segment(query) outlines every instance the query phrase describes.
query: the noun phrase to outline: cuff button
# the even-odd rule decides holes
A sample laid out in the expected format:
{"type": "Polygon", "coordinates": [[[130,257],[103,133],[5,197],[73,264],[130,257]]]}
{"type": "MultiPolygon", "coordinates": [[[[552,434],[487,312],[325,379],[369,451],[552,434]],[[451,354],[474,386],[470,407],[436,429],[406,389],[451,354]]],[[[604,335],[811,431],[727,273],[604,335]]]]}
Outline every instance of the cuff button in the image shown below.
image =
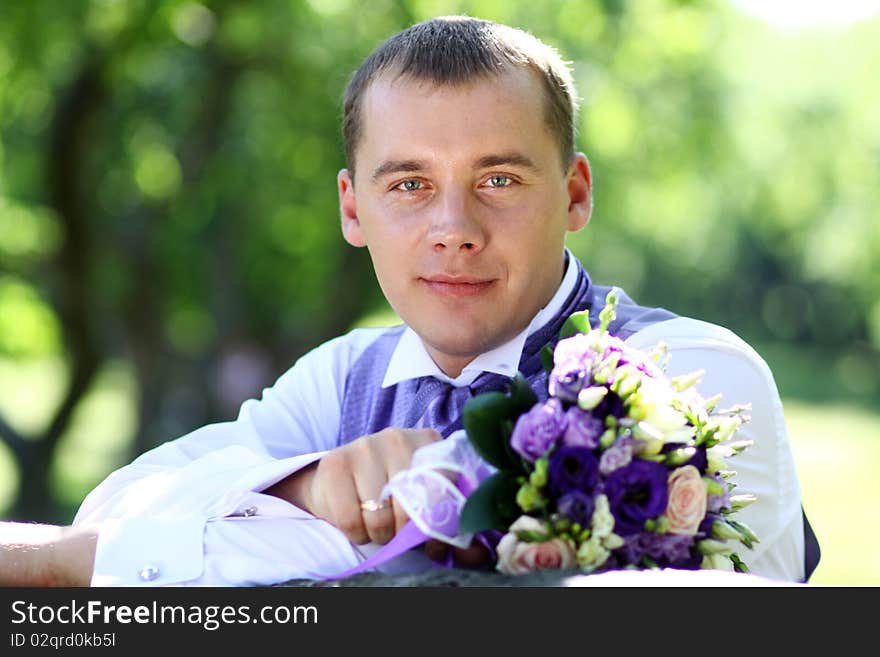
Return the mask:
{"type": "Polygon", "coordinates": [[[139,578],[143,581],[152,581],[158,578],[160,574],[160,570],[158,566],[150,564],[143,567],[138,573],[139,578]]]}

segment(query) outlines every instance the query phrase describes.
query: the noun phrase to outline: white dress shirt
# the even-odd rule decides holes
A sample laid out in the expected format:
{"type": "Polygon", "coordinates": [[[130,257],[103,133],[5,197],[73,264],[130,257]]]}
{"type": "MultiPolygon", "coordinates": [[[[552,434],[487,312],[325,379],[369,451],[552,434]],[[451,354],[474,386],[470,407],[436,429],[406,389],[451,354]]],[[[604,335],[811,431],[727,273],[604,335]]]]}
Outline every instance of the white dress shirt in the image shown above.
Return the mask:
{"type": "MultiPolygon", "coordinates": [[[[208,425],[159,446],[109,476],[84,499],[73,524],[100,526],[92,586],[236,586],[273,584],[296,578],[333,577],[358,564],[380,546],[354,546],[335,527],[282,500],[259,492],[318,459],[337,445],[344,387],[348,369],[384,329],[357,329],[323,344],[302,357],[256,400],[245,401],[235,421],[208,425]]],[[[789,444],[782,407],[772,374],[760,355],[730,331],[702,321],[682,317],[658,323],[632,335],[627,342],[637,348],[649,350],[662,340],[668,345],[670,376],[702,369],[706,372],[698,389],[708,397],[722,392],[724,404],[752,403],[751,420],[740,432],[741,437],[754,439],[756,444],[730,461],[737,473],[738,491],[754,493],[759,500],[738,514],[761,538],[753,551],[741,550],[741,556],[755,574],[778,580],[800,581],[803,577],[803,533],[800,489],[789,444]]],[[[390,360],[382,386],[427,374],[458,386],[469,385],[483,370],[513,376],[527,336],[554,316],[574,286],[577,270],[572,257],[558,292],[519,336],[474,360],[453,380],[439,370],[414,332],[406,328],[390,360]]],[[[387,572],[419,571],[430,564],[418,548],[381,567],[387,572]]]]}

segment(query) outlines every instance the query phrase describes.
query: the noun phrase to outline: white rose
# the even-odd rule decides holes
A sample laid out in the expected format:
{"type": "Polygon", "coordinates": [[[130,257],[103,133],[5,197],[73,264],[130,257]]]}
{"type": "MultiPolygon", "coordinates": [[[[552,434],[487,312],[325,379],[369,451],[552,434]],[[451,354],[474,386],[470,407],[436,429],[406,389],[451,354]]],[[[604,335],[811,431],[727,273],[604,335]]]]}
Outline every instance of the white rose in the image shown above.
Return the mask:
{"type": "Polygon", "coordinates": [[[707,505],[707,486],[696,467],[690,465],[686,465],[671,472],[668,478],[668,502],[665,515],[669,521],[669,533],[684,535],[695,535],[706,513],[707,505]]]}
{"type": "Polygon", "coordinates": [[[537,570],[573,568],[576,563],[574,550],[569,542],[559,538],[538,542],[525,542],[518,539],[517,532],[525,531],[546,532],[546,528],[542,522],[529,516],[522,516],[512,524],[508,533],[502,538],[497,547],[498,560],[497,569],[506,574],[519,575],[537,570]]]}

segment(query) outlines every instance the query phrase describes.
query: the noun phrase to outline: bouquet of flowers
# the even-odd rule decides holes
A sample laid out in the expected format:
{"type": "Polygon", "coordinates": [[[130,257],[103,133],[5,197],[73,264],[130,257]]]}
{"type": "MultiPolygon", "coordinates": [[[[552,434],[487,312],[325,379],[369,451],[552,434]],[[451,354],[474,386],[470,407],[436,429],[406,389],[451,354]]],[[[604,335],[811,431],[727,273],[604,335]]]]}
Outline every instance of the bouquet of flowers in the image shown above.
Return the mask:
{"type": "Polygon", "coordinates": [[[717,410],[720,395],[706,400],[695,390],[703,371],[670,379],[665,373],[667,355],[663,344],[650,353],[635,350],[606,330],[616,313],[617,291],[613,288],[600,315],[600,326],[591,330],[587,312],[574,314],[566,321],[555,349],[545,348],[544,362],[549,374],[546,401],[540,401],[520,374],[512,382],[508,391],[487,393],[472,398],[464,408],[464,427],[472,447],[494,470],[465,500],[460,520],[460,532],[480,532],[491,529],[506,532],[497,547],[497,569],[511,575],[543,568],[575,568],[587,573],[619,569],[670,568],[686,569],[715,568],[749,572],[733,547],[739,543],[750,549],[758,539],[749,527],[733,518],[738,510],[755,500],[755,496],[733,494],[735,472],[729,469],[726,461],[750,445],[750,441],[735,440],[738,428],[748,420],[746,404],[717,410]]]}

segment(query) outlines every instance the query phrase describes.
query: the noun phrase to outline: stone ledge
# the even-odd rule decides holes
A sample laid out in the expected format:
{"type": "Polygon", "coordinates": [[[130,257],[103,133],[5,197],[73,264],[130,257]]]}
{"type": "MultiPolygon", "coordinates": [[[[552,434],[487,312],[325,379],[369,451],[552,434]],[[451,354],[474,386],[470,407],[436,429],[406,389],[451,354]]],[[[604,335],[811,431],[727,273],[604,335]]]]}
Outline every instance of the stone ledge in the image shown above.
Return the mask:
{"type": "Polygon", "coordinates": [[[756,575],[710,570],[689,571],[669,569],[649,571],[614,571],[600,574],[588,575],[576,570],[543,570],[516,576],[505,575],[498,572],[459,569],[435,569],[421,573],[392,575],[376,572],[361,573],[344,579],[331,581],[298,579],[286,582],[277,586],[318,588],[329,587],[378,587],[389,588],[412,587],[647,587],[755,587],[799,586],[799,584],[768,579],[756,575]]]}

